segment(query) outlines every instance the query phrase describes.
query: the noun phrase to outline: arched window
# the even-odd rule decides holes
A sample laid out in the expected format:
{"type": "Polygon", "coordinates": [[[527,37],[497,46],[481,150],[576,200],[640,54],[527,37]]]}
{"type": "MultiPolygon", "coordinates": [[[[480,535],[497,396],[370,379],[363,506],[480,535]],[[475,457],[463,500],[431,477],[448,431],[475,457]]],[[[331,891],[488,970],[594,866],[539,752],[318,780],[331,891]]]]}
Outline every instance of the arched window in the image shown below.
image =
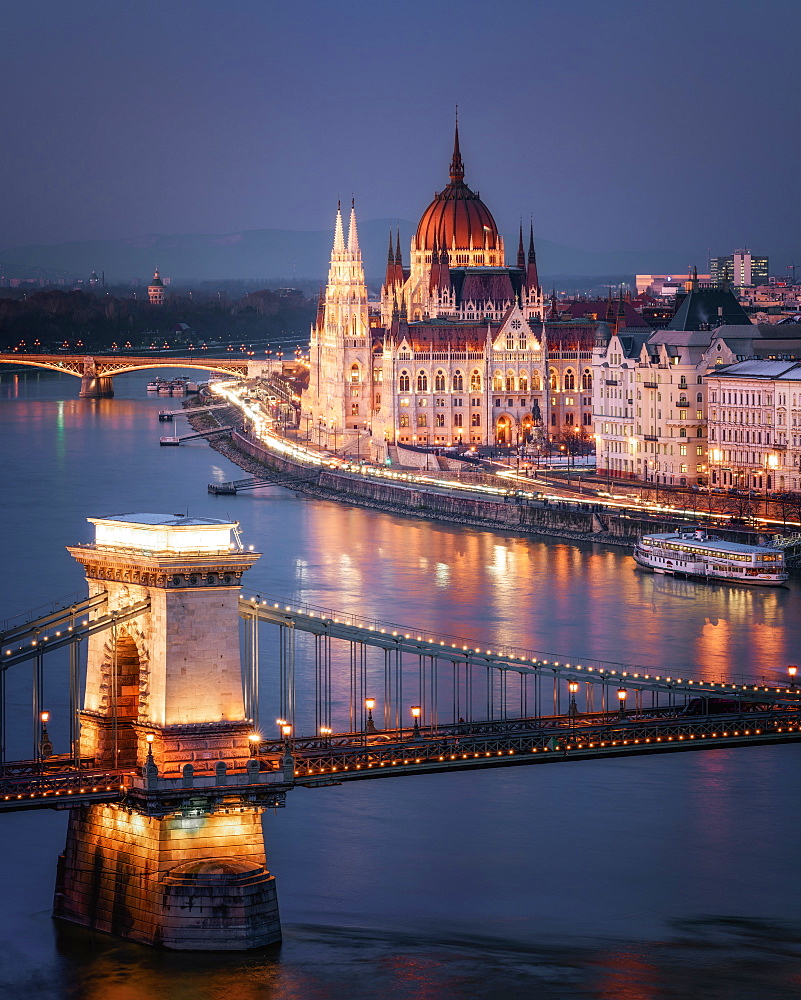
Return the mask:
{"type": "Polygon", "coordinates": [[[592,390],[592,373],[590,369],[584,369],[582,376],[582,390],[588,392],[592,390]]]}
{"type": "Polygon", "coordinates": [[[400,427],[409,427],[409,414],[402,414],[400,417],[400,427]]]}
{"type": "Polygon", "coordinates": [[[565,424],[571,426],[574,422],[574,416],[572,412],[565,413],[565,424]]]}
{"type": "Polygon", "coordinates": [[[463,391],[464,385],[463,375],[462,372],[457,370],[453,376],[453,391],[463,391]]]}
{"type": "Polygon", "coordinates": [[[446,382],[445,373],[441,370],[437,370],[434,380],[434,392],[444,392],[446,387],[446,382]]]}
{"type": "Polygon", "coordinates": [[[481,424],[481,417],[480,413],[473,413],[471,416],[471,427],[479,427],[481,424]]]}
{"type": "Polygon", "coordinates": [[[417,415],[417,427],[423,428],[427,426],[427,415],[423,413],[417,415]]]}
{"type": "Polygon", "coordinates": [[[537,392],[541,391],[541,377],[539,371],[534,371],[532,374],[532,381],[531,385],[532,391],[537,392]]]}
{"type": "Polygon", "coordinates": [[[462,428],[463,424],[463,416],[460,412],[453,415],[453,426],[462,428]]]}
{"type": "Polygon", "coordinates": [[[471,372],[470,379],[470,392],[481,392],[481,373],[475,369],[471,372]]]}
{"type": "Polygon", "coordinates": [[[402,393],[410,393],[410,377],[408,371],[401,371],[399,378],[399,391],[402,393]]]}
{"type": "Polygon", "coordinates": [[[438,413],[435,417],[435,427],[444,427],[445,423],[445,419],[444,414],[438,413]]]}
{"type": "Polygon", "coordinates": [[[351,404],[351,415],[358,415],[359,413],[359,404],[355,402],[351,404]]]}
{"type": "Polygon", "coordinates": [[[505,390],[508,392],[513,392],[515,385],[515,375],[513,371],[509,370],[506,374],[505,383],[505,390]]]}
{"type": "Polygon", "coordinates": [[[699,438],[703,437],[703,427],[699,426],[696,432],[696,436],[699,438]]]}
{"type": "Polygon", "coordinates": [[[521,371],[518,380],[519,392],[528,392],[528,376],[526,372],[521,371]]]}
{"type": "Polygon", "coordinates": [[[503,376],[502,372],[496,370],[493,375],[493,380],[492,385],[493,391],[502,391],[504,385],[503,380],[503,376]]]}
{"type": "Polygon", "coordinates": [[[416,387],[416,391],[420,393],[428,392],[428,373],[422,370],[417,374],[416,387]]]}
{"type": "Polygon", "coordinates": [[[350,370],[350,377],[351,383],[358,383],[361,381],[360,372],[360,367],[358,363],[353,363],[350,370]]]}
{"type": "Polygon", "coordinates": [[[557,391],[558,387],[558,382],[556,370],[553,368],[549,368],[549,384],[551,392],[557,391]]]}
{"type": "Polygon", "coordinates": [[[513,331],[508,331],[506,335],[506,349],[509,351],[513,351],[515,346],[515,339],[513,331]]]}
{"type": "Polygon", "coordinates": [[[697,395],[696,399],[699,404],[703,402],[703,397],[702,393],[697,393],[697,395]]]}
{"type": "Polygon", "coordinates": [[[566,391],[570,391],[575,390],[575,377],[574,373],[571,369],[567,369],[564,374],[564,386],[563,386],[566,391]]]}

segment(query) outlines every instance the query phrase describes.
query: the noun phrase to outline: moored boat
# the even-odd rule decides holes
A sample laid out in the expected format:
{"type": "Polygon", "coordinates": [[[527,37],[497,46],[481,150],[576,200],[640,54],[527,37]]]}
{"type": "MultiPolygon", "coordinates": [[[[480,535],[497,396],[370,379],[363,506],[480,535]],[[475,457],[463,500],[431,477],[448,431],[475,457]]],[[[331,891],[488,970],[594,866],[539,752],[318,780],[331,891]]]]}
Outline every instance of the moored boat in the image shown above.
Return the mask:
{"type": "Polygon", "coordinates": [[[663,574],[763,586],[780,586],[789,578],[782,549],[769,546],[732,542],[706,535],[703,531],[685,533],[678,532],[644,535],[635,547],[634,558],[639,566],[663,574]]]}

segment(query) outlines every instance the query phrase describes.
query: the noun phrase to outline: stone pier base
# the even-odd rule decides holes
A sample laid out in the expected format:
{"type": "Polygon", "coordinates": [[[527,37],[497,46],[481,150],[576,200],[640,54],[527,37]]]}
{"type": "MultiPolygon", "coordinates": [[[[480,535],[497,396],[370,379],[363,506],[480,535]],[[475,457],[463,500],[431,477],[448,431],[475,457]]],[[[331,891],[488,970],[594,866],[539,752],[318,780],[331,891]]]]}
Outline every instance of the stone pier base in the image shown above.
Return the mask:
{"type": "Polygon", "coordinates": [[[107,376],[83,375],[81,379],[81,386],[79,396],[82,398],[110,398],[114,396],[113,381],[113,377],[107,376]]]}
{"type": "Polygon", "coordinates": [[[276,943],[282,938],[274,877],[266,870],[260,809],[233,801],[214,812],[206,811],[199,797],[198,808],[165,817],[148,816],[118,805],[90,805],[71,810],[65,851],[59,858],[53,916],[137,942],[181,950],[247,950],[276,943]]]}

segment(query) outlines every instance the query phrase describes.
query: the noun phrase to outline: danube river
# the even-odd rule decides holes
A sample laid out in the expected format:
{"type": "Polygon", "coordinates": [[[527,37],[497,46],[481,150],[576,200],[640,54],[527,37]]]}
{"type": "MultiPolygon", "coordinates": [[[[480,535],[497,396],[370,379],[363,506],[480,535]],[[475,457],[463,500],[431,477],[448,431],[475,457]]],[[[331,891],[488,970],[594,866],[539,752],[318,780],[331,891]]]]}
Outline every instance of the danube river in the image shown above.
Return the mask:
{"type": "MultiPolygon", "coordinates": [[[[420,776],[290,793],[285,809],[264,817],[269,865],[277,880],[285,938],[281,949],[245,956],[168,954],[54,925],[49,916],[57,855],[63,847],[66,815],[48,811],[0,816],[0,997],[148,1000],[152,998],[267,1000],[558,998],[780,998],[801,996],[801,798],[798,785],[801,745],[420,776]]],[[[206,483],[241,478],[242,472],[199,440],[172,450],[158,447],[157,409],[178,403],[145,397],[146,372],[118,376],[113,400],[81,401],[74,377],[2,372],[0,382],[3,547],[0,618],[82,589],[82,575],[63,547],[91,538],[86,516],[149,510],[237,518],[245,541],[264,553],[246,582],[254,590],[495,643],[643,664],[682,676],[781,676],[801,652],[801,598],[797,584],[781,591],[707,586],[641,574],[624,551],[592,545],[578,546],[424,522],[308,499],[278,488],[236,497],[209,497],[206,483]]],[[[9,685],[16,718],[30,717],[27,667],[9,685]]],[[[59,750],[64,728],[54,704],[53,734],[59,750]]],[[[269,657],[262,657],[262,685],[269,684],[269,657]]]]}

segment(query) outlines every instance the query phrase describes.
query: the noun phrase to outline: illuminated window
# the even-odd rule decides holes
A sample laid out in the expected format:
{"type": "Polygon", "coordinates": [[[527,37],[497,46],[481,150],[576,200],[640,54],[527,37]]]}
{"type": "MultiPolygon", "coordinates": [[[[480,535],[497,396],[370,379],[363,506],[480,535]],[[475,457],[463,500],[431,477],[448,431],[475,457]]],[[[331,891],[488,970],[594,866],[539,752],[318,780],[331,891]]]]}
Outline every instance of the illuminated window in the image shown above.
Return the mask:
{"type": "Polygon", "coordinates": [[[502,372],[498,371],[494,371],[492,385],[493,391],[503,391],[503,377],[502,372]]]}
{"type": "Polygon", "coordinates": [[[445,421],[444,414],[438,413],[435,418],[435,426],[440,428],[445,426],[445,421]]]}
{"type": "Polygon", "coordinates": [[[359,404],[357,403],[352,403],[351,406],[351,415],[358,415],[359,413],[359,404]]]}
{"type": "Polygon", "coordinates": [[[528,392],[528,377],[526,372],[520,372],[518,379],[519,391],[522,392],[528,392]]]}
{"type": "Polygon", "coordinates": [[[410,419],[408,414],[404,414],[400,416],[400,427],[410,427],[410,419]]]}
{"type": "Polygon", "coordinates": [[[360,378],[360,369],[358,364],[354,363],[351,367],[350,372],[350,379],[352,383],[359,383],[361,379],[360,378]]]}
{"type": "Polygon", "coordinates": [[[480,413],[472,413],[471,416],[471,427],[479,427],[481,424],[481,417],[480,413]]]}
{"type": "Polygon", "coordinates": [[[427,427],[427,415],[423,413],[417,415],[417,427],[421,428],[423,427],[427,427]]]}
{"type": "Polygon", "coordinates": [[[511,371],[507,371],[505,379],[505,390],[508,392],[513,392],[515,387],[515,377],[514,372],[510,370],[511,371]]]}
{"type": "Polygon", "coordinates": [[[470,378],[470,390],[480,392],[481,390],[481,375],[479,371],[474,369],[471,373],[470,378]]]}

